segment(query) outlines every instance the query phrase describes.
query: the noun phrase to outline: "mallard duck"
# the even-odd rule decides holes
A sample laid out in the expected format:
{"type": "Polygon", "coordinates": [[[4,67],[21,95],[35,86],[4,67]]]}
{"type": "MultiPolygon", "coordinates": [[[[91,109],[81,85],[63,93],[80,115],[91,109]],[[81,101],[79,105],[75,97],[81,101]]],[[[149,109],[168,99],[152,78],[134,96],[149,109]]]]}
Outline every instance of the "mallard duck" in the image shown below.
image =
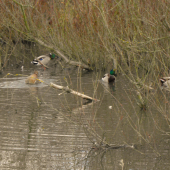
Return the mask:
{"type": "Polygon", "coordinates": [[[51,53],[47,55],[42,55],[34,59],[31,63],[35,65],[44,65],[48,64],[50,60],[55,58],[55,55],[51,53]]]}
{"type": "Polygon", "coordinates": [[[102,79],[102,81],[109,83],[116,81],[115,80],[115,75],[116,77],[115,70],[116,69],[112,69],[111,71],[110,69],[110,74],[106,73],[102,79]]]}
{"type": "Polygon", "coordinates": [[[38,75],[38,71],[35,71],[34,74],[30,75],[25,81],[26,84],[35,84],[35,83],[39,81],[37,81],[38,75]]]}
{"type": "Polygon", "coordinates": [[[113,75],[109,75],[111,74],[106,73],[102,79],[102,81],[109,83],[111,83],[115,81],[115,76],[113,75]]]}
{"type": "Polygon", "coordinates": [[[110,75],[112,75],[117,76],[116,71],[116,69],[112,69],[111,71],[110,69],[110,75]]]}
{"type": "Polygon", "coordinates": [[[160,79],[161,85],[161,86],[168,87],[170,87],[170,77],[163,77],[160,79]]]}

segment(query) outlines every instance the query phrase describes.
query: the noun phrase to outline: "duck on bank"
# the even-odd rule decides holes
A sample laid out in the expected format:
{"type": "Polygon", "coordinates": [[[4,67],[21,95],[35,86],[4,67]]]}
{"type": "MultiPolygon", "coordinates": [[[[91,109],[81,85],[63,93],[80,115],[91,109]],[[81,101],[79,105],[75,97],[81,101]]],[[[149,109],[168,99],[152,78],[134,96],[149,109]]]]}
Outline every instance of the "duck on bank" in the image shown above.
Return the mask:
{"type": "Polygon", "coordinates": [[[51,60],[52,60],[56,57],[55,54],[49,53],[51,54],[46,55],[42,55],[34,59],[31,63],[38,66],[43,65],[47,65],[50,61],[51,60]]]}

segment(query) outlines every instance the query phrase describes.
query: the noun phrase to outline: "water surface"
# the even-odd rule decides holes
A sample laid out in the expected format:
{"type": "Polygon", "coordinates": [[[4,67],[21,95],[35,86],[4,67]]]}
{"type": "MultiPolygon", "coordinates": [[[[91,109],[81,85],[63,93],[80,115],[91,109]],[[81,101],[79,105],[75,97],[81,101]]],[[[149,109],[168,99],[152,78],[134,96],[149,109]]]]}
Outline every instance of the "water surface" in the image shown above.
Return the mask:
{"type": "Polygon", "coordinates": [[[100,80],[104,73],[99,74],[81,71],[76,68],[67,68],[63,70],[59,67],[43,71],[40,67],[38,70],[43,83],[32,85],[25,84],[25,77],[33,73],[35,67],[25,68],[23,72],[19,69],[8,69],[4,71],[0,78],[0,169],[81,169],[145,169],[167,169],[170,167],[169,144],[170,142],[168,134],[163,133],[169,128],[166,119],[162,116],[154,102],[158,98],[159,88],[154,92],[149,100],[151,104],[146,111],[141,111],[139,107],[136,103],[138,102],[134,86],[128,81],[124,75],[119,74],[114,85],[103,84],[100,80]],[[50,87],[50,82],[69,87],[80,92],[101,100],[98,102],[88,103],[85,99],[72,95],[50,87]],[[114,144],[118,146],[125,144],[135,144],[135,148],[103,149],[105,150],[91,149],[94,143],[100,142],[100,139],[105,140],[110,144],[114,144]],[[12,75],[6,76],[9,72],[12,75]]]}

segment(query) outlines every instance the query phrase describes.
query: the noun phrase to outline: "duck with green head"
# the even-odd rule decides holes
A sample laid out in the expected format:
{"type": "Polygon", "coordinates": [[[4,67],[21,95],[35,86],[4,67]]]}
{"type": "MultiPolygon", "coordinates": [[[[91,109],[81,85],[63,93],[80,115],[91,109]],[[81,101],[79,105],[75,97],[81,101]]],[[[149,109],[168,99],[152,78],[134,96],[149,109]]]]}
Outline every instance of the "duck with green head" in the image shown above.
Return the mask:
{"type": "Polygon", "coordinates": [[[49,53],[51,54],[46,55],[42,55],[34,59],[31,63],[38,66],[41,65],[47,65],[50,61],[51,60],[55,58],[55,54],[49,53]]]}
{"type": "Polygon", "coordinates": [[[109,72],[111,73],[106,73],[102,79],[103,82],[111,83],[115,81],[115,75],[116,77],[115,69],[113,69],[109,72]]]}

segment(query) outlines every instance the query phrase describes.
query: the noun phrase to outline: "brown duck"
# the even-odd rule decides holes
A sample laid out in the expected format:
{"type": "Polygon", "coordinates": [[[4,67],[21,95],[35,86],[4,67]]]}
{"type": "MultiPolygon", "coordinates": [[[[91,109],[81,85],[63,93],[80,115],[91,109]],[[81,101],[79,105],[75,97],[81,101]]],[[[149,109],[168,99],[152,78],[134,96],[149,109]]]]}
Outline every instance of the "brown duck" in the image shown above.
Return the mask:
{"type": "Polygon", "coordinates": [[[35,71],[34,74],[30,75],[25,81],[26,84],[35,84],[35,83],[39,81],[37,81],[38,77],[38,71],[35,71]]]}

